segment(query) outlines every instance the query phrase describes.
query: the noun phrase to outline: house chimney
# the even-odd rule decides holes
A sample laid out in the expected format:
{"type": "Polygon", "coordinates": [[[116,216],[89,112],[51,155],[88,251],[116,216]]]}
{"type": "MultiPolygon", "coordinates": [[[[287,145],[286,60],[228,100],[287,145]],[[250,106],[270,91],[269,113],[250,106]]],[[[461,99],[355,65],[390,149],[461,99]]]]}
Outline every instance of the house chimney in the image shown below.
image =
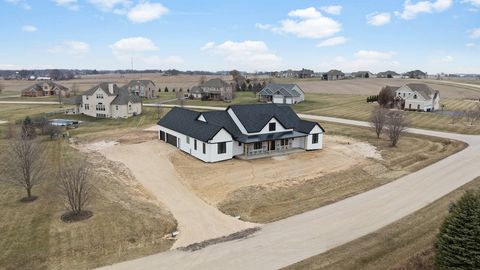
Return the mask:
{"type": "Polygon", "coordinates": [[[114,83],[109,83],[108,86],[108,91],[111,93],[109,94],[114,94],[114,83]]]}

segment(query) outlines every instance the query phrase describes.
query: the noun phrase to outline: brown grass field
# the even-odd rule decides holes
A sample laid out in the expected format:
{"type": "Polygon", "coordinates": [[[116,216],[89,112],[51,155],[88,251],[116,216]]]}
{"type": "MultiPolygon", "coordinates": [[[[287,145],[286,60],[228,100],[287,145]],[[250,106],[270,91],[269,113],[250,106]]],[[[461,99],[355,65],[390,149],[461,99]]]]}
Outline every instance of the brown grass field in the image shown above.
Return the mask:
{"type": "MultiPolygon", "coordinates": [[[[90,155],[89,161],[95,164],[94,197],[88,209],[94,212],[93,218],[72,224],[63,223],[59,217],[66,211],[60,197],[56,174],[61,149],[69,148],[75,155],[80,154],[60,140],[54,141],[42,137],[45,148],[48,162],[47,173],[39,185],[34,187],[33,194],[40,197],[35,201],[29,204],[18,202],[26,193],[22,188],[0,181],[0,251],[0,269],[86,269],[102,266],[116,262],[144,256],[168,250],[174,242],[166,239],[165,235],[176,230],[176,222],[173,216],[140,185],[131,175],[129,171],[105,159],[100,155],[90,155]]],[[[0,149],[5,149],[9,141],[4,139],[4,134],[0,128],[0,149]]],[[[4,151],[0,151],[0,160],[7,158],[4,151]]],[[[129,130],[119,130],[126,134],[129,130]]],[[[1,175],[4,179],[9,175],[1,175]]],[[[4,163],[0,162],[0,169],[4,163]]]]}
{"type": "Polygon", "coordinates": [[[449,204],[459,199],[467,189],[480,189],[480,177],[471,182],[448,194],[429,205],[375,232],[318,255],[309,258],[285,268],[282,270],[354,270],[359,269],[370,270],[379,269],[412,270],[433,270],[434,241],[441,225],[448,212],[449,204]]]}

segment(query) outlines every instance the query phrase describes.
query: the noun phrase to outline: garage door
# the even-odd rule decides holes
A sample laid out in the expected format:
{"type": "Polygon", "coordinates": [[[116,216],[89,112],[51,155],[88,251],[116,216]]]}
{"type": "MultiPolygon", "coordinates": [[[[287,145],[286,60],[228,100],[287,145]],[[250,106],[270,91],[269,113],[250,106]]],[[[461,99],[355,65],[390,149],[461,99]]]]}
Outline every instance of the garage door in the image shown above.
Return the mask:
{"type": "Polygon", "coordinates": [[[176,147],[177,147],[177,137],[167,133],[166,136],[167,134],[167,138],[166,142],[176,147]]]}

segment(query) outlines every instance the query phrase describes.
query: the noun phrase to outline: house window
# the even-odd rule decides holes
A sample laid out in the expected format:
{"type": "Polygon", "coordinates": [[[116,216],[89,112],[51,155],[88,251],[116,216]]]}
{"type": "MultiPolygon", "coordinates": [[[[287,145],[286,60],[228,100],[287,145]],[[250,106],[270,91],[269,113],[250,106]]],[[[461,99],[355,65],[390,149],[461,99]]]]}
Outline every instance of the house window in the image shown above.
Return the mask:
{"type": "Polygon", "coordinates": [[[275,131],[276,129],[276,123],[269,123],[269,131],[275,131]]]}
{"type": "Polygon", "coordinates": [[[413,98],[416,99],[417,99],[417,95],[415,94],[413,98]]]}
{"type": "Polygon", "coordinates": [[[116,109],[118,112],[119,108],[118,105],[116,105],[116,109]]]}
{"type": "Polygon", "coordinates": [[[97,94],[96,97],[98,99],[103,99],[103,94],[97,94]]]}
{"type": "Polygon", "coordinates": [[[89,100],[89,98],[90,97],[86,96],[86,100],[89,100]]]}
{"type": "Polygon", "coordinates": [[[283,146],[288,145],[288,139],[283,139],[280,141],[280,145],[283,146]]]}
{"type": "Polygon", "coordinates": [[[186,139],[186,143],[189,144],[190,144],[190,137],[187,136],[186,139]]]}
{"type": "Polygon", "coordinates": [[[225,154],[226,152],[226,142],[221,142],[223,143],[218,143],[218,154],[225,154]]]}
{"type": "Polygon", "coordinates": [[[197,150],[197,141],[195,138],[194,143],[194,150],[197,150]]]}
{"type": "Polygon", "coordinates": [[[254,150],[262,149],[262,142],[257,142],[255,143],[254,144],[254,150]]]}
{"type": "Polygon", "coordinates": [[[420,104],[417,105],[417,110],[420,110],[420,104]]]}
{"type": "Polygon", "coordinates": [[[202,149],[203,154],[206,154],[206,143],[203,143],[203,151],[202,149]]]}
{"type": "Polygon", "coordinates": [[[312,144],[317,144],[319,139],[319,134],[313,134],[312,137],[312,144]]]}
{"type": "Polygon", "coordinates": [[[85,110],[89,110],[89,104],[84,104],[84,108],[85,110]]]}
{"type": "Polygon", "coordinates": [[[100,114],[98,113],[96,114],[97,118],[106,118],[106,114],[100,114]]]}
{"type": "Polygon", "coordinates": [[[99,111],[105,111],[105,105],[104,105],[101,103],[100,103],[96,105],[96,110],[99,111]]]}
{"type": "Polygon", "coordinates": [[[240,142],[238,142],[238,146],[241,146],[243,144],[240,142]]]}

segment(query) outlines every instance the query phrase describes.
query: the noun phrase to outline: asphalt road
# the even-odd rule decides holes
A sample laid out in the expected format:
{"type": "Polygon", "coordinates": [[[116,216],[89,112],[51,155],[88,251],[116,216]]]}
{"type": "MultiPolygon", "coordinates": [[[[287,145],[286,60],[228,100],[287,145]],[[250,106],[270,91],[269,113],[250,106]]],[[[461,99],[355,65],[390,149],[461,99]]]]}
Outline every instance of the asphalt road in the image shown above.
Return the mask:
{"type": "MultiPolygon", "coordinates": [[[[102,268],[110,270],[133,269],[277,269],[321,253],[375,231],[424,207],[480,175],[480,136],[456,134],[409,128],[408,132],[457,140],[469,143],[468,147],[464,150],[416,172],[401,178],[395,181],[363,193],[332,204],[279,221],[263,225],[260,231],[246,239],[227,242],[207,247],[196,252],[186,252],[174,250],[116,264],[102,268]]],[[[364,122],[311,115],[300,115],[304,118],[321,121],[328,121],[352,125],[369,126],[364,122]]]]}

